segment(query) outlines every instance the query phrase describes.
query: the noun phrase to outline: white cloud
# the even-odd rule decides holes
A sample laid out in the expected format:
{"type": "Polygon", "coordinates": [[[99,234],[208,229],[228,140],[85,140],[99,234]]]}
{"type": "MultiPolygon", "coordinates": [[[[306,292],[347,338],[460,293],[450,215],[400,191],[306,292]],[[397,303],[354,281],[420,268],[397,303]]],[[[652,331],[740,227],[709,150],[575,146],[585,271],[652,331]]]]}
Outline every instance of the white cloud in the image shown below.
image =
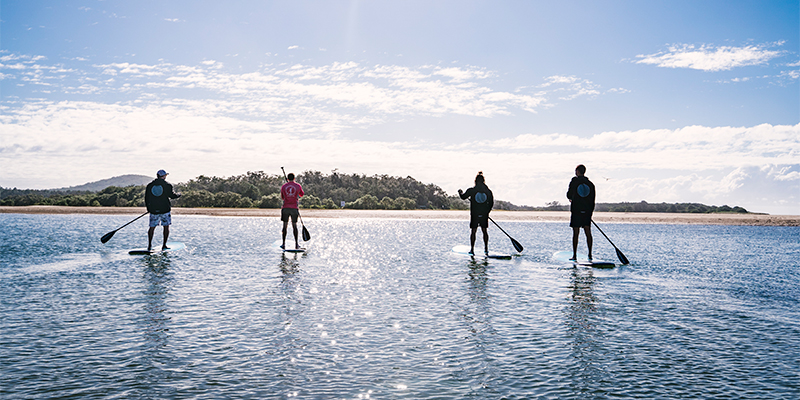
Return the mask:
{"type": "Polygon", "coordinates": [[[638,55],[638,64],[649,64],[667,68],[686,68],[707,71],[721,71],[746,66],[766,64],[768,61],[785,53],[784,51],[768,49],[784,44],[782,42],[768,44],[750,45],[741,47],[702,45],[698,47],[694,45],[680,44],[669,46],[668,51],[647,55],[638,55]]]}
{"type": "Polygon", "coordinates": [[[327,171],[338,167],[342,172],[379,173],[406,176],[439,184],[450,194],[470,183],[475,171],[483,170],[498,198],[521,204],[542,205],[547,201],[561,200],[575,165],[582,162],[590,168],[586,174],[596,182],[601,201],[691,201],[744,206],[757,211],[789,210],[800,205],[800,199],[786,195],[800,192],[800,126],[715,127],[694,126],[673,130],[647,130],[600,133],[587,138],[561,134],[523,135],[509,139],[466,143],[462,146],[449,146],[426,142],[386,142],[349,140],[325,134],[366,123],[351,116],[307,108],[307,117],[296,120],[278,104],[265,103],[264,110],[283,113],[284,117],[268,119],[239,118],[229,112],[236,104],[190,100],[171,100],[139,105],[114,105],[86,102],[35,102],[18,109],[6,109],[0,117],[0,170],[4,170],[0,186],[19,186],[41,181],[40,187],[55,187],[84,183],[102,170],[104,174],[151,173],[153,168],[169,168],[175,181],[185,181],[201,174],[230,176],[252,170],[275,170],[282,165],[294,165],[297,170],[309,169],[327,171]],[[754,198],[754,192],[775,199],[766,201],[754,198]]]}
{"type": "Polygon", "coordinates": [[[536,112],[562,98],[597,95],[598,85],[579,77],[558,75],[514,92],[495,90],[490,83],[498,74],[478,68],[424,66],[416,68],[393,65],[365,65],[353,62],[314,66],[300,64],[272,66],[241,74],[228,71],[222,63],[210,60],[194,65],[117,63],[92,66],[88,71],[47,65],[32,57],[14,56],[0,66],[0,70],[14,79],[28,79],[54,92],[73,93],[81,101],[30,100],[0,104],[0,186],[46,188],[80,184],[95,178],[98,170],[110,176],[131,173],[151,174],[154,167],[168,168],[174,181],[185,181],[201,174],[230,176],[252,170],[274,171],[281,165],[296,165],[298,171],[308,169],[408,176],[441,185],[450,194],[470,183],[476,170],[483,170],[498,198],[521,204],[539,205],[562,198],[576,164],[586,163],[604,201],[699,201],[715,204],[741,205],[761,212],[799,207],[800,201],[785,194],[800,192],[800,126],[703,127],[602,132],[586,136],[559,134],[531,134],[451,145],[424,140],[360,141],[346,138],[342,133],[417,118],[445,118],[460,115],[489,118],[516,113],[536,112]],[[23,63],[24,69],[8,68],[9,64],[23,63]],[[118,100],[107,104],[108,96],[118,100]]]}

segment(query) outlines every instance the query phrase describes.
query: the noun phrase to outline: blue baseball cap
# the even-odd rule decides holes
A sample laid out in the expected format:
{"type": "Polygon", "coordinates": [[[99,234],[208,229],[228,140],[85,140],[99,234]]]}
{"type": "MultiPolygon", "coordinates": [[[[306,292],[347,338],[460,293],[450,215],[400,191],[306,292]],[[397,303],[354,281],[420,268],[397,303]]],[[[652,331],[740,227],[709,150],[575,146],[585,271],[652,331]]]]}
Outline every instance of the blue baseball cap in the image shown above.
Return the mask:
{"type": "Polygon", "coordinates": [[[159,177],[168,175],[168,173],[164,170],[162,169],[157,172],[157,176],[159,176],[159,177]]]}

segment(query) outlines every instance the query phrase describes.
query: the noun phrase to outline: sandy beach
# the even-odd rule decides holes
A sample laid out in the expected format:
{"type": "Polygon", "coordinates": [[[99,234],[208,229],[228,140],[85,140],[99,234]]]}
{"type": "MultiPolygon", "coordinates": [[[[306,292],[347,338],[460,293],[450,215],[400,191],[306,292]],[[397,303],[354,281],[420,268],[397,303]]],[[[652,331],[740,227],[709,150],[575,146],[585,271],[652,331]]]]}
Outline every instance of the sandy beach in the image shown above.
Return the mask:
{"type": "MultiPolygon", "coordinates": [[[[800,226],[800,215],[729,214],[648,213],[621,213],[599,212],[594,214],[594,220],[598,222],[615,223],[672,224],[739,225],[758,226],[800,226]]],[[[436,220],[469,220],[468,211],[454,210],[362,210],[342,209],[332,210],[302,209],[301,214],[304,219],[325,218],[370,218],[436,220]]],[[[85,214],[132,215],[145,213],[146,209],[138,207],[79,207],[57,206],[0,206],[0,213],[37,214],[85,214]]],[[[208,208],[173,208],[172,213],[177,216],[186,215],[194,215],[228,217],[255,217],[278,218],[280,214],[280,209],[208,208]]],[[[495,221],[569,222],[569,212],[543,211],[493,211],[491,215],[495,221]]]]}

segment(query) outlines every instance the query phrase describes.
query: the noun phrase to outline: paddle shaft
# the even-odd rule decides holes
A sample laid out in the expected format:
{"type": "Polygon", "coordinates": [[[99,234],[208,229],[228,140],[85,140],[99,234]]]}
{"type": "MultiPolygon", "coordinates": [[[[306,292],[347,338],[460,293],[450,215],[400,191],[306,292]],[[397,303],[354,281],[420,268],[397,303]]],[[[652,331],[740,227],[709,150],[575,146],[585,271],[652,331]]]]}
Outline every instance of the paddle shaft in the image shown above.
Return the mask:
{"type": "Polygon", "coordinates": [[[148,214],[150,212],[146,212],[131,221],[108,233],[101,238],[101,242],[105,243],[106,242],[111,239],[111,238],[116,232],[125,227],[136,221],[142,217],[148,214]],[[105,241],[102,240],[105,239],[105,241]]]}
{"type": "Polygon", "coordinates": [[[488,219],[503,232],[507,236],[511,239],[513,239],[510,235],[499,226],[492,218],[487,216],[488,219]]]}
{"type": "Polygon", "coordinates": [[[514,246],[517,251],[522,252],[523,250],[523,246],[517,241],[512,237],[490,217],[487,214],[487,218],[505,234],[512,241],[512,245],[514,246]]]}
{"type": "Polygon", "coordinates": [[[592,219],[592,222],[595,226],[612,245],[616,250],[617,248],[611,240],[602,230],[592,219]]]}
{"type": "Polygon", "coordinates": [[[141,215],[137,217],[133,220],[114,230],[115,232],[127,226],[144,216],[148,214],[150,212],[146,212],[141,215]]]}
{"type": "Polygon", "coordinates": [[[623,264],[629,264],[628,260],[627,259],[624,255],[611,240],[597,224],[592,220],[592,223],[601,233],[609,242],[613,246],[617,253],[618,257],[623,264]]]}

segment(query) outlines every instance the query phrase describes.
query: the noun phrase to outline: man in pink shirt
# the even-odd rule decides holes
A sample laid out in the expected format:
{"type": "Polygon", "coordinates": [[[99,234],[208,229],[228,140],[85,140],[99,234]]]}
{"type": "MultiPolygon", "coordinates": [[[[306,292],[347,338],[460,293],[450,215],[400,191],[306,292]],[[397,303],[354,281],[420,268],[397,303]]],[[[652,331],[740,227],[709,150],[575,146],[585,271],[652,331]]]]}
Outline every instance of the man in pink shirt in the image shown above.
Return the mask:
{"type": "Polygon", "coordinates": [[[304,194],[302,187],[298,183],[294,182],[295,176],[293,173],[289,173],[287,177],[288,182],[281,187],[281,197],[283,200],[283,204],[281,212],[281,219],[283,223],[282,236],[282,243],[281,248],[285,249],[285,244],[288,222],[291,217],[293,232],[295,240],[296,248],[299,249],[297,222],[299,215],[299,200],[304,194]]]}

